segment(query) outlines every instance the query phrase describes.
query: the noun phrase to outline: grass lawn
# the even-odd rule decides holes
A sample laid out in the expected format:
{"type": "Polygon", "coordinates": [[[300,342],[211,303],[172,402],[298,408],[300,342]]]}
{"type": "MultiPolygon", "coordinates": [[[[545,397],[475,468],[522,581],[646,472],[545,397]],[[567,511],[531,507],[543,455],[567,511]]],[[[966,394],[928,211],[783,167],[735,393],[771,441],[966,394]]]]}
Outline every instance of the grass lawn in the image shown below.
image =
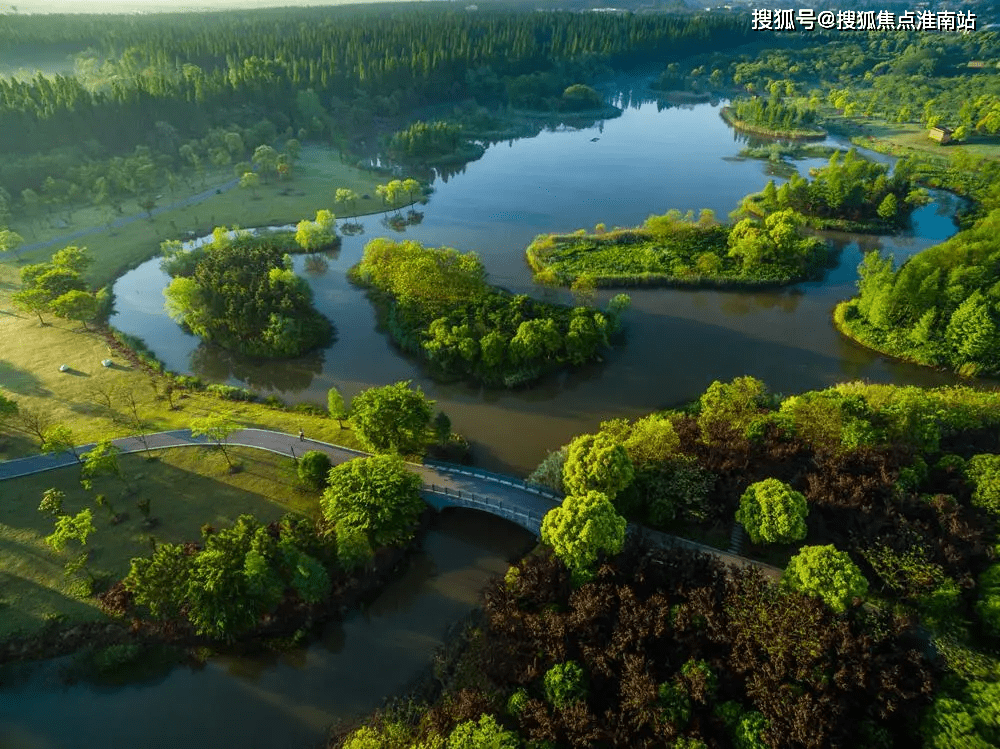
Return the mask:
{"type": "MultiPolygon", "coordinates": [[[[87,273],[94,286],[102,286],[121,273],[158,254],[162,240],[182,238],[188,230],[200,236],[209,233],[218,225],[249,227],[291,223],[314,218],[317,210],[329,209],[339,216],[372,214],[384,210],[382,202],[375,194],[375,186],[392,178],[363,171],[341,162],[338,150],[323,146],[305,145],[290,180],[261,185],[254,196],[247,190],[236,188],[213,195],[195,205],[177,207],[148,219],[144,217],[125,226],[108,231],[108,213],[94,206],[82,207],[69,214],[67,224],[40,226],[38,221],[14,221],[12,228],[23,236],[28,245],[92,227],[102,227],[99,232],[65,243],[23,253],[21,263],[44,262],[67,243],[87,247],[96,261],[87,273]],[[335,190],[344,187],[370,198],[358,200],[356,207],[334,203],[335,190]]],[[[165,187],[159,205],[167,205],[184,200],[233,178],[232,167],[222,170],[206,171],[204,181],[194,176],[191,185],[180,188],[173,194],[165,187]]],[[[124,217],[144,212],[132,201],[124,205],[124,217]]]]}
{"type": "Polygon", "coordinates": [[[996,160],[1000,158],[1000,137],[992,136],[974,136],[971,140],[961,144],[942,145],[928,138],[928,129],[920,125],[909,123],[891,123],[879,120],[833,116],[829,118],[829,123],[837,129],[858,137],[863,141],[870,140],[873,148],[896,155],[904,155],[915,152],[948,162],[953,155],[960,153],[970,153],[980,158],[996,160]]]}
{"type": "Polygon", "coordinates": [[[291,510],[311,514],[318,510],[318,494],[298,490],[292,460],[265,451],[232,447],[232,456],[242,464],[244,470],[230,475],[222,455],[208,446],[156,451],[148,462],[143,455],[121,456],[120,463],[130,486],[110,476],[95,480],[93,493],[84,492],[79,483],[80,471],[75,466],[6,481],[0,484],[0,637],[36,631],[51,617],[61,615],[71,623],[103,619],[95,599],[81,594],[79,581],[66,578],[62,566],[80,550],[73,541],[62,553],[55,552],[42,541],[52,530],[54,521],[37,510],[42,493],[51,486],[66,492],[65,508],[71,515],[89,506],[94,516],[95,531],[88,540],[90,570],[113,583],[128,573],[130,559],[150,553],[150,535],[158,542],[199,541],[201,526],[207,523],[217,528],[229,526],[240,514],[250,514],[267,523],[291,510]],[[129,516],[122,522],[113,526],[109,510],[96,506],[93,498],[99,493],[106,495],[115,512],[129,516]],[[143,516],[135,503],[140,496],[150,499],[150,517],[159,520],[150,530],[143,527],[143,516]]]}
{"type": "MultiPolygon", "coordinates": [[[[0,389],[18,402],[19,408],[41,412],[50,423],[69,426],[80,444],[137,432],[125,418],[126,408],[119,397],[112,415],[102,404],[98,393],[112,389],[132,392],[138,404],[138,411],[147,432],[189,427],[191,420],[212,413],[226,414],[243,425],[276,430],[295,434],[301,426],[312,438],[356,448],[357,443],[350,428],[341,429],[337,420],[269,408],[260,404],[226,401],[205,393],[191,392],[174,399],[176,410],[169,410],[167,401],[155,395],[152,384],[162,380],[132,366],[118,356],[110,356],[115,364],[110,368],[102,367],[101,360],[109,357],[109,349],[99,334],[83,331],[78,323],[51,318],[52,324],[40,327],[37,318],[12,313],[9,298],[9,266],[0,266],[0,389]],[[71,373],[60,373],[59,366],[65,363],[72,369],[71,373]]],[[[0,435],[0,460],[38,453],[38,440],[8,427],[0,435]]]]}

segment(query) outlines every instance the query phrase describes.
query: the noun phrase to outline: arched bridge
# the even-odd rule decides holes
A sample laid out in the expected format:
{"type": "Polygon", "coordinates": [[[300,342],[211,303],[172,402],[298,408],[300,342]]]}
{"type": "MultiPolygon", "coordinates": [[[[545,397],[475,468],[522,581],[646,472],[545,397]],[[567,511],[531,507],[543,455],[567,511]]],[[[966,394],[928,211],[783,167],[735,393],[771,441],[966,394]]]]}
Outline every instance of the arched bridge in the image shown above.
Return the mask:
{"type": "MultiPolygon", "coordinates": [[[[547,512],[559,503],[562,497],[513,477],[451,464],[429,462],[425,464],[407,464],[423,481],[421,494],[429,504],[439,509],[448,506],[461,506],[484,511],[510,520],[538,536],[542,519],[547,512]]],[[[309,439],[300,440],[297,436],[262,429],[240,429],[225,442],[226,446],[241,446],[262,449],[290,457],[300,456],[308,450],[318,450],[328,455],[335,465],[369,453],[309,439]]],[[[192,437],[189,429],[114,439],[113,443],[123,452],[128,453],[214,443],[202,437],[192,437]]],[[[51,470],[77,463],[75,456],[67,451],[62,453],[36,455],[0,463],[0,480],[51,470]]],[[[79,455],[95,445],[87,444],[75,448],[79,455]]]]}
{"type": "MultiPolygon", "coordinates": [[[[511,521],[539,537],[543,516],[561,502],[561,496],[512,476],[493,473],[472,467],[429,461],[423,464],[407,464],[422,480],[421,495],[434,508],[463,507],[484,511],[511,521]]],[[[369,453],[274,431],[248,428],[236,431],[224,444],[265,450],[290,457],[300,456],[308,450],[318,450],[328,455],[335,465],[369,453]]],[[[643,534],[648,541],[660,546],[687,548],[716,556],[725,563],[741,566],[750,565],[761,567],[767,576],[777,579],[782,574],[780,569],[685,539],[629,524],[629,534],[643,534]]],[[[186,446],[214,444],[210,439],[192,437],[189,429],[113,439],[113,444],[126,454],[186,446]]],[[[0,481],[75,464],[77,460],[70,450],[62,453],[38,455],[0,462],[0,481]]],[[[94,447],[94,443],[75,448],[79,455],[94,447]]]]}

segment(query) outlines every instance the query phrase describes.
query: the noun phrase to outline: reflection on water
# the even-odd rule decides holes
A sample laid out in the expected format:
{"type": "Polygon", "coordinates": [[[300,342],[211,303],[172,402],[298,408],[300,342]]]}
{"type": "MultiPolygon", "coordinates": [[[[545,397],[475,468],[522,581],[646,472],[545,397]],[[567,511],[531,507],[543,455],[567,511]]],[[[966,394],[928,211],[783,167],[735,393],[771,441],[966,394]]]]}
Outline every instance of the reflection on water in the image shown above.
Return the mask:
{"type": "MultiPolygon", "coordinates": [[[[363,292],[346,282],[345,271],[359,260],[369,236],[400,234],[367,220],[368,236],[344,236],[338,255],[327,257],[325,270],[312,257],[295,257],[296,266],[313,287],[317,308],[336,324],[338,341],[319,357],[290,363],[251,363],[240,357],[202,347],[163,315],[160,293],[166,279],[149,263],[124,276],[115,286],[119,301],[113,325],[143,338],[170,368],[282,394],[285,399],[325,403],[327,389],[336,385],[348,399],[365,387],[412,379],[451,416],[454,427],[470,439],[476,460],[490,468],[526,474],[551,450],[609,417],[631,417],[694,398],[713,380],[751,374],[786,393],[827,386],[849,377],[927,385],[955,382],[954,376],[890,361],[843,340],[830,322],[834,304],[856,293],[857,267],[866,251],[892,253],[898,263],[955,233],[951,216],[960,203],[953,196],[934,191],[934,202],[915,211],[912,228],[896,236],[878,237],[829,232],[836,260],[823,281],[749,292],[632,289],[633,306],[626,314],[628,344],[609,353],[605,362],[555,376],[528,390],[509,392],[431,381],[414,361],[401,355],[377,328],[374,311],[363,292]]],[[[639,86],[623,95],[624,115],[583,130],[562,129],[488,148],[484,156],[457,173],[438,178],[419,224],[405,226],[405,238],[477,252],[497,286],[555,301],[572,301],[567,291],[536,287],[524,259],[524,248],[538,233],[588,228],[601,221],[610,227],[637,225],[653,212],[710,208],[724,218],[746,193],[759,191],[768,179],[768,163],[735,157],[748,139],[723,123],[713,102],[660,108],[639,86]]],[[[827,163],[827,159],[804,159],[793,163],[803,173],[827,163]]],[[[891,158],[871,153],[872,158],[889,163],[891,158]]],[[[600,305],[611,293],[597,294],[600,305]]]]}
{"type": "Polygon", "coordinates": [[[210,382],[223,382],[232,381],[242,383],[250,388],[275,393],[296,393],[308,388],[318,374],[322,374],[326,351],[318,351],[292,359],[254,359],[202,341],[190,354],[190,369],[198,376],[210,382]]]}
{"type": "Polygon", "coordinates": [[[59,662],[48,662],[32,672],[17,666],[0,673],[0,748],[9,749],[94,749],[101,747],[172,749],[179,747],[302,749],[321,743],[329,724],[371,711],[387,695],[402,688],[429,660],[447,628],[471,610],[488,579],[502,573],[534,543],[529,533],[507,521],[470,510],[448,510],[437,518],[411,568],[361,611],[328,626],[320,639],[309,647],[248,657],[216,657],[200,670],[177,668],[162,679],[124,687],[64,686],[58,681],[59,662]]]}

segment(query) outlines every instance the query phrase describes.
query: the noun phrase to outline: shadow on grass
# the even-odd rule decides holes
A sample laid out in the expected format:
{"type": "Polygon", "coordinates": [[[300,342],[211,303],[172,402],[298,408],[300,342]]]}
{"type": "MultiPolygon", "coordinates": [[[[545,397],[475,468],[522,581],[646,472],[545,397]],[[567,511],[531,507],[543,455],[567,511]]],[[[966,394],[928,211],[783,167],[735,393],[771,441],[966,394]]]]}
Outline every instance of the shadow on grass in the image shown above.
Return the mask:
{"type": "Polygon", "coordinates": [[[70,367],[64,370],[61,370],[62,373],[78,377],[88,377],[92,376],[88,373],[70,367]]]}
{"type": "Polygon", "coordinates": [[[12,392],[19,395],[42,396],[51,395],[51,391],[44,387],[40,379],[32,373],[18,367],[7,361],[0,361],[0,385],[12,392]]]}

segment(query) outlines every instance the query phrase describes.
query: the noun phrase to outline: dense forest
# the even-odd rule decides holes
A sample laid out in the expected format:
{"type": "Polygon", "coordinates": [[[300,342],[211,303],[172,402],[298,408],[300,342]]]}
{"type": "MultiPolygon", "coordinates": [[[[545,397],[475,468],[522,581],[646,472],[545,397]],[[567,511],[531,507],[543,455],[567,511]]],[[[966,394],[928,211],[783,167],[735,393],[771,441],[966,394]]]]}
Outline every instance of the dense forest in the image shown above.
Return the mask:
{"type": "Polygon", "coordinates": [[[618,329],[620,313],[628,306],[628,296],[620,295],[612,300],[606,313],[594,309],[541,302],[524,295],[513,295],[488,285],[485,270],[475,253],[461,253],[449,248],[425,248],[416,241],[395,242],[382,238],[367,243],[362,261],[349,272],[353,281],[371,290],[374,301],[382,307],[382,321],[398,346],[427,360],[438,374],[448,377],[460,377],[487,384],[511,387],[534,380],[549,372],[598,359],[618,329]]]}
{"type": "Polygon", "coordinates": [[[333,332],[330,322],[312,307],[312,291],[305,281],[294,273],[285,243],[273,236],[256,237],[239,233],[233,236],[223,228],[218,228],[211,244],[192,251],[178,249],[164,260],[164,267],[174,278],[164,292],[168,314],[193,333],[221,346],[252,355],[272,357],[291,357],[300,355],[330,342],[333,332]]]}
{"type": "Polygon", "coordinates": [[[917,254],[896,270],[893,259],[870,253],[859,267],[859,296],[838,306],[836,317],[842,331],[875,349],[920,363],[947,367],[968,375],[1000,372],[1000,251],[996,239],[1000,230],[1000,210],[994,210],[973,228],[962,231],[944,243],[917,254]]]}
{"type": "Polygon", "coordinates": [[[340,745],[344,747],[466,745],[590,746],[775,747],[874,746],[987,747],[998,739],[995,709],[1000,693],[1000,663],[988,655],[1000,636],[994,543],[1000,514],[1000,458],[994,454],[1000,419],[997,396],[962,388],[926,389],[852,383],[782,399],[752,377],[714,383],[687,409],[603,423],[598,434],[582,435],[547,459],[532,478],[569,494],[560,511],[584,498],[608,497],[625,517],[672,531],[738,518],[754,544],[745,554],[780,557],[787,568],[777,584],[752,568],[728,568],[705,556],[649,550],[633,539],[592,558],[592,573],[581,581],[573,572],[574,556],[612,530],[583,534],[571,545],[545,517],[541,538],[551,549],[527,558],[486,592],[482,623],[470,632],[464,652],[436,671],[446,694],[428,706],[380,713],[340,745]],[[801,515],[801,524],[786,522],[788,513],[801,515]],[[460,743],[469,734],[482,743],[460,743]]]}
{"type": "Polygon", "coordinates": [[[702,285],[734,288],[789,283],[821,275],[830,257],[830,250],[822,240],[803,234],[806,217],[786,207],[759,218],[749,216],[732,225],[719,225],[711,211],[703,210],[698,219],[673,210],[661,216],[653,215],[640,228],[607,230],[599,224],[595,234],[585,233],[540,235],[526,248],[526,256],[538,282],[585,288],[593,286],[667,285],[702,285]]]}
{"type": "Polygon", "coordinates": [[[892,746],[891,735],[911,738],[938,676],[921,652],[921,645],[891,613],[854,610],[847,616],[834,614],[819,601],[769,584],[755,569],[726,570],[715,560],[682,552],[648,551],[636,544],[599,570],[594,580],[577,588],[560,561],[547,555],[529,557],[486,591],[482,621],[460,661],[446,674],[452,690],[428,707],[384,711],[336,745],[345,749],[440,747],[665,747],[755,747],[892,746]]]}

